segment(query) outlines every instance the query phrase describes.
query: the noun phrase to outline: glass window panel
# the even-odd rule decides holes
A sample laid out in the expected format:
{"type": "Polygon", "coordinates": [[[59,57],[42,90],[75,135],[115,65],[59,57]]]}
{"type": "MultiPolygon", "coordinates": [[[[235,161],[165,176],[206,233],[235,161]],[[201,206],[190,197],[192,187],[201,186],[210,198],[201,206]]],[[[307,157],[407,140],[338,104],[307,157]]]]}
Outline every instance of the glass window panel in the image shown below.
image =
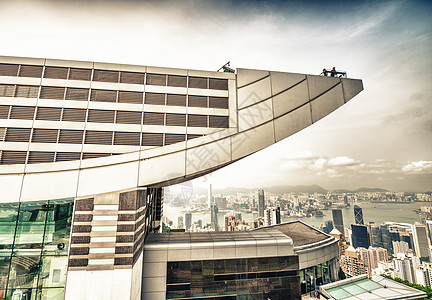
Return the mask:
{"type": "Polygon", "coordinates": [[[10,255],[10,249],[12,248],[13,240],[15,233],[16,222],[18,214],[18,209],[19,203],[2,203],[0,206],[0,256],[6,255],[10,255]]]}
{"type": "MultiPolygon", "coordinates": [[[[44,288],[38,291],[38,292],[40,296],[40,300],[63,300],[64,298],[64,288],[44,288]]],[[[29,299],[31,298],[26,298],[26,300],[29,299]]]]}
{"type": "Polygon", "coordinates": [[[38,285],[44,287],[64,287],[67,270],[68,260],[68,256],[42,256],[42,265],[40,269],[38,285]]]}
{"type": "Polygon", "coordinates": [[[41,266],[40,259],[40,255],[38,254],[36,255],[12,256],[10,269],[8,281],[8,288],[36,288],[37,286],[38,274],[41,266]]]}

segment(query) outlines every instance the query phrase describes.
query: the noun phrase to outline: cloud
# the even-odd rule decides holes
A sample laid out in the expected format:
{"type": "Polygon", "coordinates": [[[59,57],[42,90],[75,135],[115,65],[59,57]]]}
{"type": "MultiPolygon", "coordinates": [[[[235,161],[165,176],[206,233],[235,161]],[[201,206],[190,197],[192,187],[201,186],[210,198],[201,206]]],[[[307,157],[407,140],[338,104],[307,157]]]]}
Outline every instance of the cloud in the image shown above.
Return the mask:
{"type": "Polygon", "coordinates": [[[355,163],[354,159],[350,158],[346,156],[339,156],[341,157],[336,157],[329,160],[328,163],[329,166],[350,166],[355,164],[355,163]]]}
{"type": "Polygon", "coordinates": [[[409,163],[402,168],[402,171],[409,174],[432,174],[432,161],[415,161],[417,162],[413,162],[409,163]]]}

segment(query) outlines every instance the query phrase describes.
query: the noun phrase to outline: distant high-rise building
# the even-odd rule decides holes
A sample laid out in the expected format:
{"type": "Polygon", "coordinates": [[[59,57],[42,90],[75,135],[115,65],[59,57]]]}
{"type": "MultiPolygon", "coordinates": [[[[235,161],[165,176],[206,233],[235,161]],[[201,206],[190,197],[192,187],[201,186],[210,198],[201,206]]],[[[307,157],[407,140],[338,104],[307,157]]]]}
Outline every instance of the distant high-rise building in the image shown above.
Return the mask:
{"type": "Polygon", "coordinates": [[[225,231],[234,231],[236,220],[235,216],[225,216],[225,231]]]}
{"type": "Polygon", "coordinates": [[[331,220],[327,220],[327,222],[326,220],[323,227],[323,231],[328,234],[334,229],[333,222],[331,220]]]}
{"type": "Polygon", "coordinates": [[[242,213],[240,212],[236,212],[235,215],[235,219],[238,221],[242,221],[242,213]]]}
{"type": "Polygon", "coordinates": [[[261,187],[258,191],[258,216],[260,217],[264,217],[265,202],[265,198],[264,191],[261,187]]]}
{"type": "Polygon", "coordinates": [[[348,206],[349,202],[348,204],[348,199],[347,195],[344,195],[344,204],[348,206]]]}
{"type": "Polygon", "coordinates": [[[352,224],[351,227],[352,235],[351,240],[352,238],[352,245],[355,249],[356,248],[362,247],[367,249],[370,245],[370,240],[368,231],[367,226],[363,225],[358,225],[352,224]]]}
{"type": "Polygon", "coordinates": [[[183,216],[179,216],[178,219],[178,229],[180,229],[184,228],[183,216]]]}
{"type": "Polygon", "coordinates": [[[411,283],[415,283],[414,268],[412,259],[408,257],[401,257],[393,260],[395,269],[397,274],[396,278],[397,277],[401,278],[403,280],[407,280],[411,283]]]}
{"type": "Polygon", "coordinates": [[[201,228],[202,228],[202,220],[201,219],[197,221],[198,227],[201,228]]]}
{"type": "Polygon", "coordinates": [[[344,234],[344,228],[342,210],[340,209],[333,209],[332,212],[333,220],[333,224],[336,229],[343,234],[344,234]]]}
{"type": "Polygon", "coordinates": [[[214,199],[213,200],[212,188],[212,184],[209,185],[208,196],[208,208],[210,209],[214,199]]]}
{"type": "Polygon", "coordinates": [[[424,259],[429,258],[429,246],[427,234],[426,226],[416,222],[413,226],[413,231],[414,249],[417,257],[424,259]]]}
{"type": "Polygon", "coordinates": [[[213,228],[217,231],[218,229],[218,208],[216,203],[212,203],[211,206],[211,224],[213,228]]]}
{"type": "Polygon", "coordinates": [[[408,252],[409,248],[409,244],[403,241],[394,241],[392,242],[393,248],[393,252],[396,256],[399,253],[406,254],[408,252]]]}
{"type": "Polygon", "coordinates": [[[357,252],[353,247],[354,246],[350,246],[345,250],[345,254],[340,256],[340,266],[344,272],[345,273],[351,277],[360,275],[364,274],[368,274],[368,269],[364,263],[361,259],[357,252]]]}
{"type": "Polygon", "coordinates": [[[272,210],[272,224],[281,224],[281,218],[280,207],[277,207],[272,210]]]}
{"type": "Polygon", "coordinates": [[[266,208],[264,212],[264,225],[266,226],[270,226],[272,224],[271,215],[271,210],[270,208],[266,208]]]}
{"type": "Polygon", "coordinates": [[[192,223],[192,214],[191,212],[187,212],[185,215],[185,227],[186,231],[189,231],[191,229],[192,223]]]}
{"type": "Polygon", "coordinates": [[[365,225],[364,224],[364,222],[362,208],[361,209],[358,205],[354,205],[354,212],[355,224],[365,225]]]}

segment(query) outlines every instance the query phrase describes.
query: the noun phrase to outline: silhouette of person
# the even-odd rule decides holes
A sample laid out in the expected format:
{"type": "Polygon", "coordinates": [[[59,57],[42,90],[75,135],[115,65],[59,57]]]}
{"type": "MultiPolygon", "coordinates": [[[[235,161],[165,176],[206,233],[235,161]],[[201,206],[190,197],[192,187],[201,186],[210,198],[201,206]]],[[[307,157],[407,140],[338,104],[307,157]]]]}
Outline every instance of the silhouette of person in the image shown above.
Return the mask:
{"type": "Polygon", "coordinates": [[[335,77],[337,72],[335,69],[335,68],[334,66],[330,72],[331,76],[330,74],[331,77],[335,77]]]}

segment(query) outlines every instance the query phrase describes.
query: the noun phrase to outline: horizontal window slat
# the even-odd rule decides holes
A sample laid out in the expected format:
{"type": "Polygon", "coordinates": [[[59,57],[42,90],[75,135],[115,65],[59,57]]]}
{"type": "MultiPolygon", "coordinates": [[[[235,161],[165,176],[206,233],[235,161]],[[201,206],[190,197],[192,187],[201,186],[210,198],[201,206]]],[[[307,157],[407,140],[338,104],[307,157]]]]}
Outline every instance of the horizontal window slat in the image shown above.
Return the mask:
{"type": "Polygon", "coordinates": [[[88,122],[107,123],[114,123],[115,111],[111,110],[96,110],[90,109],[88,113],[88,122]]]}
{"type": "Polygon", "coordinates": [[[98,90],[94,89],[91,91],[91,95],[90,99],[91,101],[108,102],[116,102],[117,96],[117,91],[107,90],[98,90]]]}
{"type": "Polygon", "coordinates": [[[229,124],[228,121],[229,121],[227,116],[209,116],[209,127],[214,128],[228,128],[229,124]]]}
{"type": "Polygon", "coordinates": [[[188,117],[188,126],[193,127],[208,127],[208,116],[206,115],[199,115],[189,114],[188,117]]]}
{"type": "Polygon", "coordinates": [[[205,108],[208,107],[208,97],[204,96],[193,96],[189,95],[188,100],[188,106],[191,107],[201,107],[205,108]]]}
{"type": "Polygon", "coordinates": [[[74,130],[64,129],[60,129],[59,140],[58,142],[60,143],[73,144],[80,144],[82,143],[83,135],[83,131],[81,130],[74,130]]]}
{"type": "Polygon", "coordinates": [[[119,73],[118,71],[100,70],[94,70],[93,81],[108,82],[117,83],[119,80],[119,73]]]}
{"type": "Polygon", "coordinates": [[[86,109],[66,108],[64,108],[63,111],[63,115],[62,120],[65,121],[81,122],[85,122],[86,116],[86,109]]]}
{"type": "Polygon", "coordinates": [[[32,98],[36,98],[38,97],[39,87],[37,86],[18,85],[17,85],[15,95],[15,97],[32,98]]]}
{"type": "Polygon", "coordinates": [[[10,151],[4,150],[2,151],[1,152],[1,163],[4,164],[25,164],[27,155],[27,152],[25,151],[10,151]]]}
{"type": "Polygon", "coordinates": [[[12,108],[9,119],[22,119],[33,120],[34,113],[35,111],[35,107],[27,106],[12,106],[12,108]]]}
{"type": "Polygon", "coordinates": [[[146,83],[148,85],[165,86],[166,86],[166,75],[156,74],[147,74],[147,78],[146,83]]]}
{"type": "Polygon", "coordinates": [[[128,145],[139,146],[140,144],[140,133],[138,132],[115,132],[114,135],[114,145],[128,145]]]}
{"type": "Polygon", "coordinates": [[[22,65],[21,65],[21,67],[19,73],[19,77],[31,77],[40,78],[42,75],[43,67],[41,66],[22,65]]]}
{"type": "Polygon", "coordinates": [[[138,84],[144,84],[144,79],[145,75],[144,73],[126,72],[121,72],[120,77],[120,81],[121,83],[138,84]]]}
{"type": "Polygon", "coordinates": [[[91,144],[108,145],[112,145],[112,138],[113,132],[107,131],[88,131],[90,130],[86,131],[85,144],[91,144]]]}
{"type": "Polygon", "coordinates": [[[174,134],[166,133],[165,136],[165,145],[168,145],[173,144],[179,142],[185,141],[185,135],[183,134],[174,134]]]}
{"type": "Polygon", "coordinates": [[[40,163],[46,163],[53,162],[55,153],[53,152],[45,152],[35,151],[31,151],[29,154],[28,162],[29,164],[40,163]]]}
{"type": "Polygon", "coordinates": [[[177,114],[167,113],[166,116],[166,125],[169,126],[186,126],[186,115],[184,114],[177,114]]]}
{"type": "Polygon", "coordinates": [[[80,160],[81,154],[81,152],[57,152],[56,155],[56,161],[58,162],[63,161],[67,161],[80,160]]]}
{"type": "Polygon", "coordinates": [[[67,79],[68,73],[68,68],[60,67],[53,67],[47,66],[45,67],[44,78],[59,79],[67,79]]]}
{"type": "Polygon", "coordinates": [[[142,113],[141,112],[125,111],[117,111],[116,123],[125,124],[141,124],[142,113]]]}
{"type": "Polygon", "coordinates": [[[176,106],[186,106],[186,95],[180,95],[172,94],[168,94],[167,97],[167,105],[176,106]]]}
{"type": "Polygon", "coordinates": [[[209,81],[209,87],[210,89],[219,90],[228,90],[228,80],[226,79],[222,79],[210,78],[209,81]]]}
{"type": "Polygon", "coordinates": [[[144,124],[147,125],[164,125],[164,113],[158,113],[148,112],[144,112],[144,124]]]}
{"type": "Polygon", "coordinates": [[[29,128],[7,128],[6,131],[5,141],[8,142],[28,142],[30,138],[31,129],[29,128]]]}
{"type": "Polygon", "coordinates": [[[187,87],[187,77],[185,76],[172,75],[168,75],[168,86],[181,87],[187,87]]]}
{"type": "Polygon", "coordinates": [[[15,64],[0,64],[0,76],[17,76],[18,72],[19,65],[15,64]]]}
{"type": "Polygon", "coordinates": [[[161,133],[142,133],[142,143],[141,141],[142,146],[163,146],[163,134],[161,133]]]}
{"type": "Polygon", "coordinates": [[[15,85],[11,85],[1,84],[0,87],[0,97],[14,97],[15,91],[15,85]]]}
{"type": "Polygon", "coordinates": [[[55,99],[62,100],[64,99],[65,89],[64,87],[54,87],[42,86],[41,89],[40,99],[55,99]]]}
{"type": "Polygon", "coordinates": [[[189,77],[189,87],[192,88],[207,89],[208,87],[208,78],[198,77],[189,77]]]}
{"type": "Polygon", "coordinates": [[[43,143],[56,143],[57,141],[58,129],[44,129],[36,128],[33,130],[32,141],[32,142],[43,143]]]}
{"type": "Polygon", "coordinates": [[[92,70],[88,69],[70,68],[69,75],[69,79],[74,80],[85,80],[87,81],[91,79],[91,74],[92,70]]]}
{"type": "Polygon", "coordinates": [[[37,110],[36,119],[39,120],[45,120],[60,121],[62,110],[62,108],[46,107],[38,107],[37,110]]]}
{"type": "Polygon", "coordinates": [[[118,101],[120,103],[129,103],[142,104],[143,102],[143,94],[145,93],[139,92],[120,91],[119,90],[118,101]]]}
{"type": "Polygon", "coordinates": [[[67,88],[66,95],[66,100],[76,100],[87,101],[88,99],[89,90],[88,89],[78,88],[67,88]]]}
{"type": "Polygon", "coordinates": [[[209,107],[211,108],[215,108],[228,109],[228,98],[224,97],[209,97],[209,107]]]}

